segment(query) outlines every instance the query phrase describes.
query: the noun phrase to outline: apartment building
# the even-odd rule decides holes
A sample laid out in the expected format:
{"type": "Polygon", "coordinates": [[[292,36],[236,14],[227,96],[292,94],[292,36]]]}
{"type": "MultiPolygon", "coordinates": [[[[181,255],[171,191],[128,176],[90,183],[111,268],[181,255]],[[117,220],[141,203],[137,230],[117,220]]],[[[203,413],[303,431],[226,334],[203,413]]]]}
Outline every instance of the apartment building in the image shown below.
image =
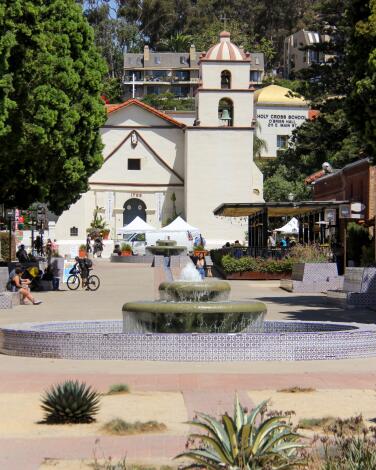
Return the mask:
{"type": "MultiPolygon", "coordinates": [[[[200,79],[199,64],[200,58],[204,53],[196,51],[195,45],[191,45],[189,52],[184,53],[178,52],[155,52],[150,50],[148,46],[144,46],[144,53],[126,53],[124,56],[124,75],[123,80],[125,91],[125,98],[135,97],[136,98],[141,98],[148,94],[160,94],[168,92],[172,93],[174,96],[183,98],[188,97],[193,97],[200,83],[200,79]]],[[[256,87],[261,84],[264,76],[264,55],[261,53],[250,53],[250,70],[249,74],[250,86],[256,87]]]]}
{"type": "Polygon", "coordinates": [[[331,40],[329,34],[322,34],[312,31],[301,30],[285,38],[284,45],[284,76],[287,78],[292,78],[297,72],[310,66],[315,63],[321,64],[327,62],[332,56],[313,49],[309,49],[310,46],[314,46],[331,40]]]}

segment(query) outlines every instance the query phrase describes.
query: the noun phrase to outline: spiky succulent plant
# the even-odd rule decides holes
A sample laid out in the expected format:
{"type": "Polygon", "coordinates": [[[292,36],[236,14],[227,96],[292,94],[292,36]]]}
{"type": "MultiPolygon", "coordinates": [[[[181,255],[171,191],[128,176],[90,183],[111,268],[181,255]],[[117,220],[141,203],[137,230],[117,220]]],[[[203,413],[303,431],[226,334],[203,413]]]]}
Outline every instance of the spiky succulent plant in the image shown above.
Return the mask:
{"type": "Polygon", "coordinates": [[[69,380],[59,384],[52,386],[50,390],[46,391],[41,400],[42,402],[41,406],[45,413],[45,417],[44,421],[47,423],[89,423],[95,420],[94,416],[98,413],[99,409],[100,395],[89,386],[84,383],[80,383],[76,381],[69,380]]]}
{"type": "Polygon", "coordinates": [[[210,470],[219,470],[223,468],[234,470],[263,470],[267,468],[272,470],[293,469],[303,464],[299,455],[299,448],[305,447],[300,441],[300,436],[294,432],[290,423],[281,416],[272,416],[265,419],[264,415],[267,401],[263,402],[249,413],[241,406],[236,395],[234,415],[233,419],[225,413],[220,421],[204,413],[197,413],[197,419],[188,423],[204,430],[206,434],[190,434],[187,446],[187,450],[174,458],[186,457],[210,470]],[[198,440],[199,446],[195,448],[191,446],[197,445],[198,440]]]}

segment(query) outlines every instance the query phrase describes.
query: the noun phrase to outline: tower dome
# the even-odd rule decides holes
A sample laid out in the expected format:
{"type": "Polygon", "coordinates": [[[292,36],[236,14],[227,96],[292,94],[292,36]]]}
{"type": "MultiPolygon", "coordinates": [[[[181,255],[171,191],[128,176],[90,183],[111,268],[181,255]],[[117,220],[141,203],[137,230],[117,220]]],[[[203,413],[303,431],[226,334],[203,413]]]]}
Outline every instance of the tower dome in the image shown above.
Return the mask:
{"type": "Polygon", "coordinates": [[[231,42],[230,37],[230,33],[226,31],[222,31],[220,34],[220,42],[213,46],[208,50],[206,54],[201,57],[201,60],[206,61],[249,61],[249,55],[247,54],[237,46],[231,42]]]}

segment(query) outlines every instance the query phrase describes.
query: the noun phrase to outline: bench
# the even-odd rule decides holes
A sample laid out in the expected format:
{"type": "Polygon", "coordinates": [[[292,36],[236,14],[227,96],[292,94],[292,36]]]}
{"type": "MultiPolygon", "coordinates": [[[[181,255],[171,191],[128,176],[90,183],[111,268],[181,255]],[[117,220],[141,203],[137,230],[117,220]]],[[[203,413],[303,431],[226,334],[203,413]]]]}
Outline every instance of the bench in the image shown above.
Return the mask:
{"type": "Polygon", "coordinates": [[[365,307],[376,308],[376,267],[350,267],[345,270],[344,284],[342,290],[331,290],[327,292],[327,296],[328,300],[338,304],[346,308],[365,307]]]}

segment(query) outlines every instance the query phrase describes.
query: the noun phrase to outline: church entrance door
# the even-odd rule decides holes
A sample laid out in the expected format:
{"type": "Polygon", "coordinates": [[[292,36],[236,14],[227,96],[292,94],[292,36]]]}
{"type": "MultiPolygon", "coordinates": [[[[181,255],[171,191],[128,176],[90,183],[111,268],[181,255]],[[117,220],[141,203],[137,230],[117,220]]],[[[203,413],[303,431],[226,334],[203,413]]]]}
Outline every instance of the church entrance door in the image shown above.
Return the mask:
{"type": "Polygon", "coordinates": [[[127,225],[130,223],[138,216],[143,220],[146,221],[146,207],[145,203],[141,200],[136,198],[133,198],[126,201],[124,205],[123,218],[123,225],[127,225]]]}

